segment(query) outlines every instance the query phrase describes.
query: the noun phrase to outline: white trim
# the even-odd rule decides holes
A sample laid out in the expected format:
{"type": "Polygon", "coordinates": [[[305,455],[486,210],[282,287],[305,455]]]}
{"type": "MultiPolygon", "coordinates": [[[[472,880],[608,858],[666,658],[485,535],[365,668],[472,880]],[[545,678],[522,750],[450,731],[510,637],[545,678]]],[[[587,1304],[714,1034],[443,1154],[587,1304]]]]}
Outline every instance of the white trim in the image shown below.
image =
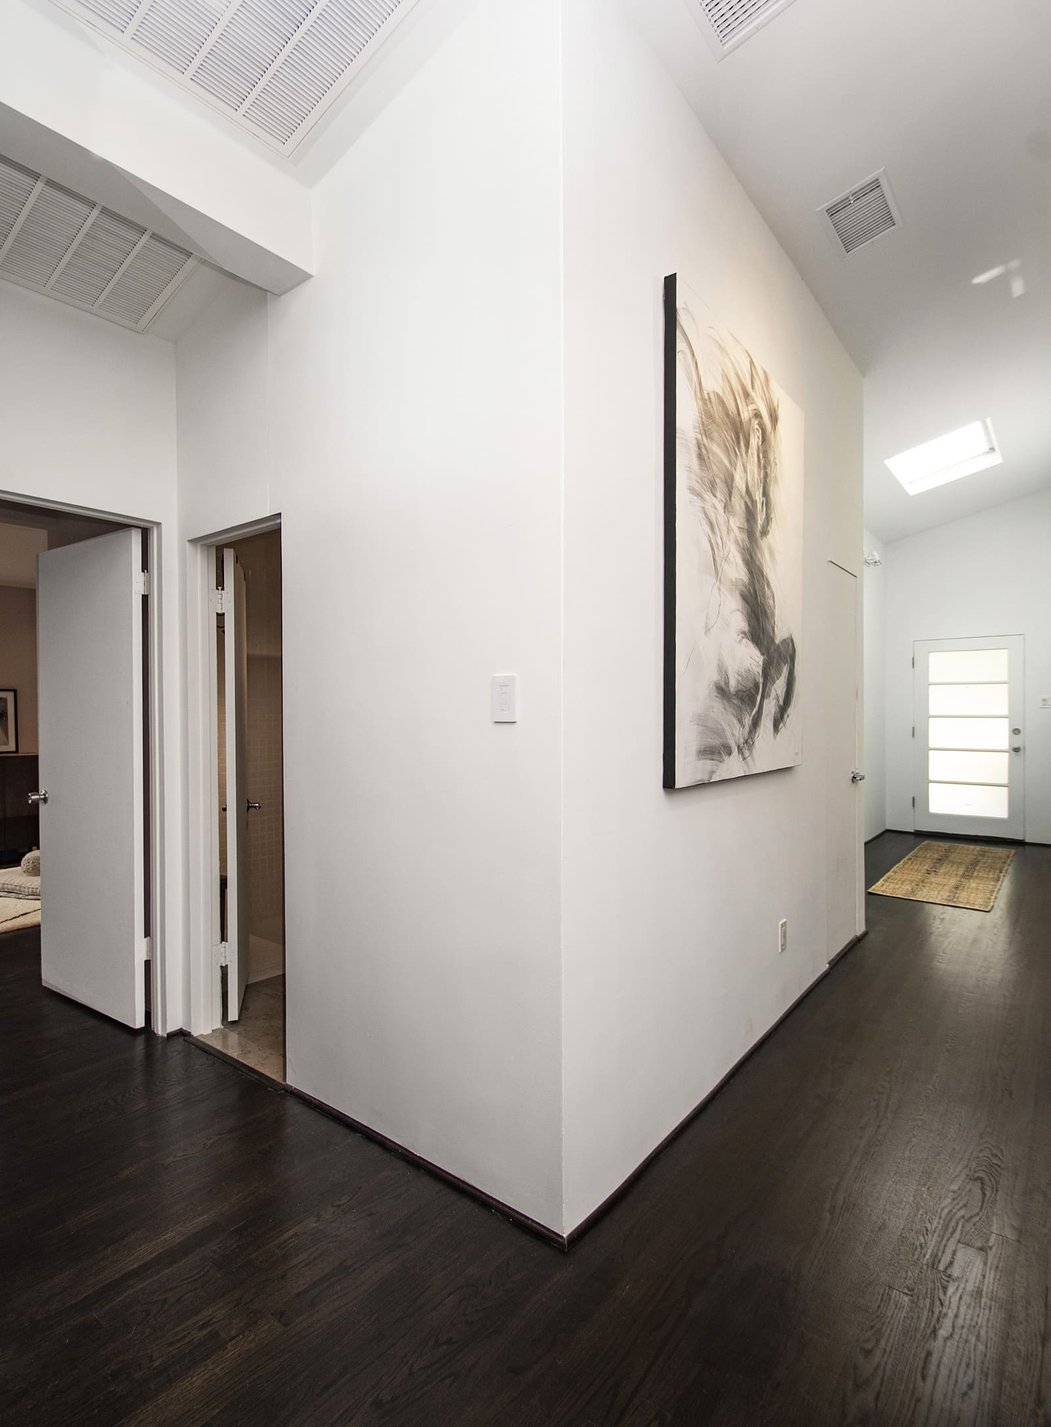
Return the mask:
{"type": "Polygon", "coordinates": [[[187,695],[187,820],[191,853],[188,869],[189,943],[189,1030],[196,1035],[207,1034],[222,1024],[220,951],[219,882],[213,871],[219,864],[218,719],[215,587],[217,548],[282,526],[279,512],[187,542],[187,608],[186,615],[187,695]]]}
{"type": "Polygon", "coordinates": [[[149,836],[151,884],[151,921],[149,934],[151,989],[151,1028],[161,1036],[168,1032],[166,971],[168,949],[166,931],[167,870],[164,853],[164,758],[165,752],[163,710],[162,645],[162,578],[161,563],[162,527],[158,522],[131,515],[0,489],[0,499],[33,510],[83,516],[146,531],[148,541],[151,587],[149,607],[150,635],[148,656],[150,760],[149,764],[151,825],[149,836]]]}

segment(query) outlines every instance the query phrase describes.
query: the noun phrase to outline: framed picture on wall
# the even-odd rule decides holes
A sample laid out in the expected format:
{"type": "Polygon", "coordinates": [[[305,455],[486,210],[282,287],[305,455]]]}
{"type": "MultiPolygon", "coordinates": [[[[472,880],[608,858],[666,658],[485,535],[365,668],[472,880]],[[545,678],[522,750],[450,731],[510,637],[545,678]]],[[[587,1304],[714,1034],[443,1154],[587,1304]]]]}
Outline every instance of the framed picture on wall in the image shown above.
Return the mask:
{"type": "Polygon", "coordinates": [[[717,322],[704,303],[677,274],[665,280],[665,670],[664,787],[673,789],[790,767],[801,762],[798,674],[802,607],[803,413],[745,345],[717,322]]]}
{"type": "Polygon", "coordinates": [[[0,753],[16,753],[18,749],[17,726],[17,698],[15,689],[0,689],[0,753]]]}

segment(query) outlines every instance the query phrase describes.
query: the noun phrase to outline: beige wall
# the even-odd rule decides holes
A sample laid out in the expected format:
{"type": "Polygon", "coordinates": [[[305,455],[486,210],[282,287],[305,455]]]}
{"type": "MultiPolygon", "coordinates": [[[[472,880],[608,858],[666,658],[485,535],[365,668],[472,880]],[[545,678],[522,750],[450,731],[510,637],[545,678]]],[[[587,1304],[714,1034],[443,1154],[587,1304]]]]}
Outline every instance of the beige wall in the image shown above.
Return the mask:
{"type": "Polygon", "coordinates": [[[17,694],[18,753],[34,753],[38,751],[37,726],[36,594],[33,589],[0,585],[0,688],[14,688],[17,694]]]}

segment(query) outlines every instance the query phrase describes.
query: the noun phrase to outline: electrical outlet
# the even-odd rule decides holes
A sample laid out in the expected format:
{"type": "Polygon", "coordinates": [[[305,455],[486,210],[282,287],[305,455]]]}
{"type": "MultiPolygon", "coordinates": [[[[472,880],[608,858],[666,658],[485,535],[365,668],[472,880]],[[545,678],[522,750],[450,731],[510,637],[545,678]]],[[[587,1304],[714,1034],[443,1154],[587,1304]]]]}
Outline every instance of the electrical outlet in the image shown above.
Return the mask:
{"type": "Polygon", "coordinates": [[[787,919],[781,919],[779,922],[778,936],[779,942],[779,954],[783,954],[786,950],[787,946],[787,919]]]}

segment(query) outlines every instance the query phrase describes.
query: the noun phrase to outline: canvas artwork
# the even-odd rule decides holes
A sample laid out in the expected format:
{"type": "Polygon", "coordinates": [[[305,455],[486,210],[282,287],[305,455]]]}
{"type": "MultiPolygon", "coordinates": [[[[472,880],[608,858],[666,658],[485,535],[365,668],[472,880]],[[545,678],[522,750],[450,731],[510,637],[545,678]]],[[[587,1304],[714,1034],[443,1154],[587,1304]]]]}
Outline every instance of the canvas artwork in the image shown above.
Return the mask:
{"type": "Polygon", "coordinates": [[[717,324],[703,303],[676,274],[665,280],[665,696],[664,787],[679,788],[792,766],[801,760],[798,690],[802,595],[803,414],[741,343],[717,324]]]}
{"type": "Polygon", "coordinates": [[[16,691],[12,689],[0,689],[0,753],[17,752],[18,748],[16,691]]]}

